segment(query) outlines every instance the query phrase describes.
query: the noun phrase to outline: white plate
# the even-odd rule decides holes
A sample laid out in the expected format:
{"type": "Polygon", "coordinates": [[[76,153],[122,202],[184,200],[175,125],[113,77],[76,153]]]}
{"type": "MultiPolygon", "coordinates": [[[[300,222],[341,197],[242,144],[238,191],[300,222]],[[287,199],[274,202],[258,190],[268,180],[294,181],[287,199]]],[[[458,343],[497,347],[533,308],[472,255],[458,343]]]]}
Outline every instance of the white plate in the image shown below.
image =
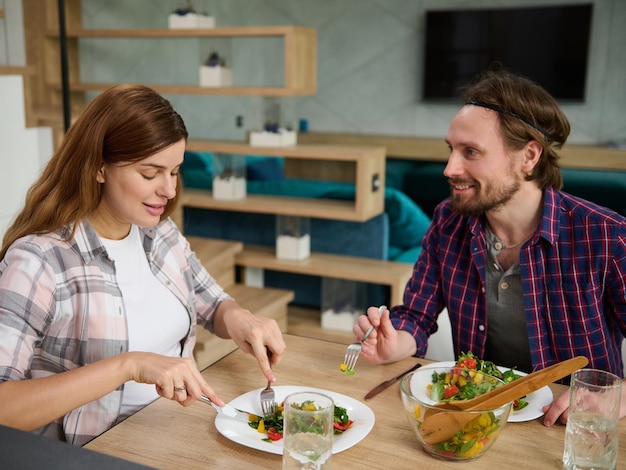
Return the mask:
{"type": "MultiPolygon", "coordinates": [[[[364,404],[348,396],[330,391],[316,388],[299,386],[273,386],[276,402],[281,403],[288,394],[304,391],[320,392],[327,395],[333,399],[336,405],[346,409],[349,417],[353,421],[353,425],[345,432],[334,437],[332,454],[336,454],[353,446],[365,438],[375,424],[375,416],[372,410],[364,404]]],[[[282,455],[283,451],[283,440],[272,442],[262,441],[266,434],[260,434],[246,423],[218,414],[215,420],[216,429],[225,437],[242,445],[266,452],[282,455]]],[[[248,392],[232,400],[229,404],[236,408],[261,415],[260,400],[259,396],[262,388],[248,392]]]]}
{"type": "MultiPolygon", "coordinates": [[[[553,402],[553,394],[551,390],[548,386],[545,386],[540,389],[526,396],[525,400],[529,403],[525,408],[518,411],[512,411],[509,416],[507,422],[518,422],[529,421],[543,416],[542,406],[543,407],[553,402]]],[[[455,365],[455,361],[448,361],[429,364],[429,366],[446,367],[451,367],[455,365]]],[[[499,369],[503,372],[509,370],[509,368],[498,366],[499,369]]],[[[522,376],[527,375],[526,373],[516,370],[516,374],[522,376]]]]}

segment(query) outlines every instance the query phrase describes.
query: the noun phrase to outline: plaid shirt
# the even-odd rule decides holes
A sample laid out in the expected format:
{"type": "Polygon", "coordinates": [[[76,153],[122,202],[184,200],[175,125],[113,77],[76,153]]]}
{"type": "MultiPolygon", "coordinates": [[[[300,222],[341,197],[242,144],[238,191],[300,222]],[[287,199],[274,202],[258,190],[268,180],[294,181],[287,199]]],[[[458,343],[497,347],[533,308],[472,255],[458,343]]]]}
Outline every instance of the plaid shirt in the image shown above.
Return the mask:
{"type": "MultiPolygon", "coordinates": [[[[589,367],[601,369],[623,376],[621,346],[626,330],[626,219],[612,211],[559,191],[547,189],[544,195],[543,213],[538,229],[530,240],[523,245],[520,252],[520,267],[531,357],[534,371],[577,355],[589,358],[589,367]]],[[[432,223],[423,240],[423,248],[405,290],[403,305],[394,307],[391,312],[393,325],[412,334],[416,340],[418,357],[425,354],[428,336],[436,331],[437,314],[447,306],[451,322],[455,354],[470,351],[481,357],[485,351],[487,324],[485,266],[487,255],[483,217],[463,217],[451,211],[449,201],[445,201],[436,209],[432,223]]]]}
{"type": "MultiPolygon", "coordinates": [[[[67,227],[54,234],[26,236],[13,243],[0,265],[0,381],[46,377],[128,351],[128,342],[126,316],[122,294],[116,281],[115,269],[96,233],[88,221],[78,224],[74,237],[67,242],[63,241],[69,233],[67,227]]],[[[183,345],[183,356],[192,358],[197,322],[211,331],[214,312],[221,301],[230,298],[202,266],[173,222],[169,219],[152,228],[139,230],[151,271],[185,306],[190,316],[190,329],[183,345]]],[[[43,435],[81,445],[113,426],[117,421],[122,400],[123,386],[97,400],[86,404],[36,431],[43,435]]]]}

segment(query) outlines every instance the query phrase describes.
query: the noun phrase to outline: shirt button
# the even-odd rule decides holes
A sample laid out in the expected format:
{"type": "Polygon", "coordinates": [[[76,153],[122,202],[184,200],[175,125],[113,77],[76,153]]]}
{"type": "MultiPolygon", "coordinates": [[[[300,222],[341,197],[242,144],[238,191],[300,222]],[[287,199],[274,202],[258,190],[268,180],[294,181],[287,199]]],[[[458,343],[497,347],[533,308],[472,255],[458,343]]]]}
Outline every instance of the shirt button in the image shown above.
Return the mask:
{"type": "Polygon", "coordinates": [[[167,287],[168,286],[172,283],[168,280],[166,282],[167,287]]]}
{"type": "Polygon", "coordinates": [[[500,243],[499,241],[494,244],[494,248],[499,251],[502,250],[503,246],[501,242],[500,243]]]}
{"type": "Polygon", "coordinates": [[[485,330],[485,326],[483,325],[479,325],[478,329],[480,330],[478,331],[482,331],[481,332],[485,330]]]}
{"type": "Polygon", "coordinates": [[[508,282],[502,282],[500,285],[500,287],[504,290],[508,289],[509,285],[508,282]]]}
{"type": "Polygon", "coordinates": [[[500,270],[500,268],[498,264],[497,263],[493,263],[493,267],[498,271],[500,270]]]}

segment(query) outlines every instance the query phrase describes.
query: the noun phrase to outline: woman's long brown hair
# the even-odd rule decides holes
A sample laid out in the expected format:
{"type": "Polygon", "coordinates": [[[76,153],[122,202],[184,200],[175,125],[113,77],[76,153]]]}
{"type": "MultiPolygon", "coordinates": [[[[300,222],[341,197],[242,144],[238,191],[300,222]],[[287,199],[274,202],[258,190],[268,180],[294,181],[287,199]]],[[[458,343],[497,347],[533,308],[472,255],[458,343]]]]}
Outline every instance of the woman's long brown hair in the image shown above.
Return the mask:
{"type": "MultiPolygon", "coordinates": [[[[77,223],[95,210],[101,200],[101,190],[95,176],[103,164],[132,163],[146,158],[183,139],[187,140],[188,134],[182,119],[167,100],[150,88],[142,85],[117,85],[97,96],[87,107],[71,128],[35,183],[28,189],[24,207],[4,235],[0,258],[4,257],[10,245],[25,235],[49,233],[69,224],[72,235],[77,223]]],[[[169,201],[161,219],[167,218],[175,207],[180,188],[180,178],[177,183],[177,197],[169,201]]]]}

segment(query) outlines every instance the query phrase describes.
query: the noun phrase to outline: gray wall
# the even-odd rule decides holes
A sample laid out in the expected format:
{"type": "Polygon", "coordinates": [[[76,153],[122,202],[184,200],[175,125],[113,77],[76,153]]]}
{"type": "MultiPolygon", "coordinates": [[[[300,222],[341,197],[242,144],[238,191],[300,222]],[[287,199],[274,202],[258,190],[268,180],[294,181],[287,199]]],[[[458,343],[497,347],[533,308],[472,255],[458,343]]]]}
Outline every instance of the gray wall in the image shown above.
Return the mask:
{"type": "MultiPolygon", "coordinates": [[[[307,119],[311,131],[363,133],[433,137],[443,137],[457,106],[420,103],[419,99],[424,11],[429,9],[558,4],[594,3],[594,11],[586,100],[585,104],[562,104],[572,123],[571,143],[603,144],[607,142],[626,141],[626,27],[626,2],[622,0],[433,0],[193,0],[197,11],[206,11],[215,16],[218,26],[271,25],[288,24],[314,27],[318,32],[318,90],[315,96],[281,99],[288,117],[307,119]]],[[[213,48],[224,54],[233,65],[235,85],[280,84],[282,75],[282,52],[275,55],[271,51],[281,50],[281,40],[223,39],[81,39],[81,74],[84,81],[100,81],[189,84],[197,84],[198,66],[213,48]]],[[[183,116],[193,138],[226,139],[244,139],[246,129],[254,126],[261,98],[229,96],[168,96],[183,116]],[[235,122],[238,115],[245,116],[245,126],[237,129],[235,122]]],[[[83,22],[86,28],[126,27],[147,28],[166,26],[168,13],[185,2],[179,0],[83,0],[83,22]]],[[[532,24],[527,32],[532,35],[532,24]]]]}

